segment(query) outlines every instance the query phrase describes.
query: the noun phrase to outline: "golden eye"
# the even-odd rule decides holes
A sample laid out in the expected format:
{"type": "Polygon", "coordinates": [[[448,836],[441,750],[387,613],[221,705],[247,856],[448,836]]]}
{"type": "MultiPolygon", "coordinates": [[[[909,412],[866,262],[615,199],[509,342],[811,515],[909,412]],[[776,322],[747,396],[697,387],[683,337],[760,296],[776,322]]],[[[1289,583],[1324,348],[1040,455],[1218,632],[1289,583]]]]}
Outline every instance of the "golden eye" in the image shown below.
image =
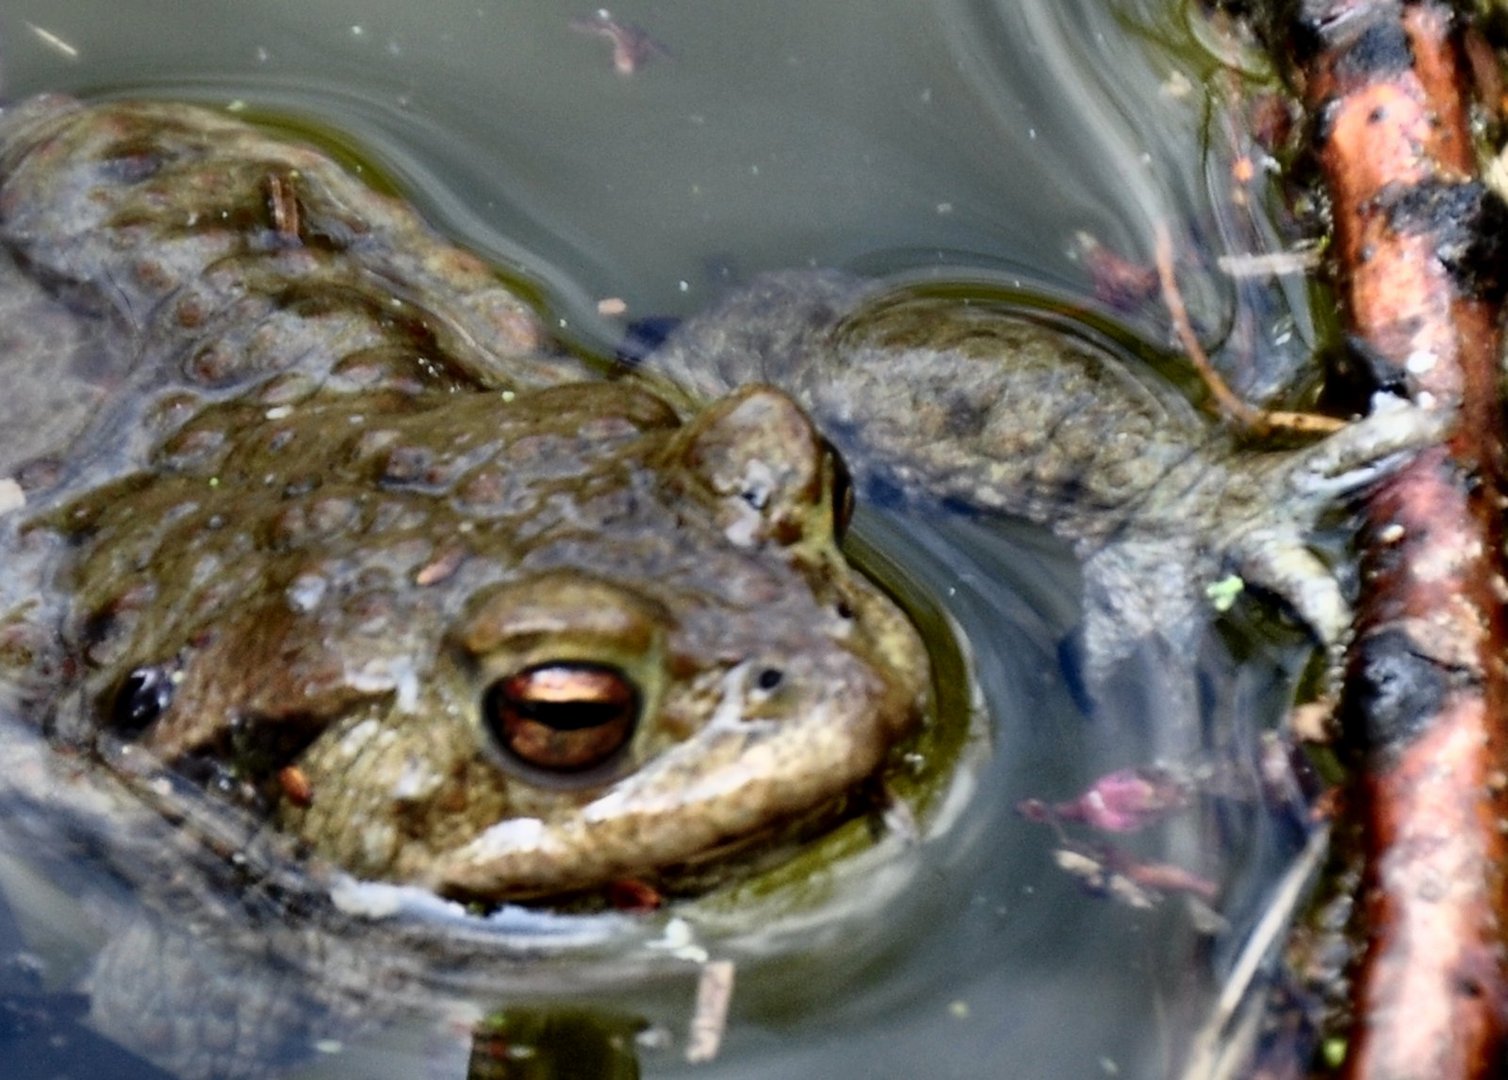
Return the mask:
{"type": "Polygon", "coordinates": [[[576,662],[555,662],[536,665],[494,682],[483,699],[484,724],[503,749],[524,763],[546,770],[569,772],[587,769],[605,762],[627,744],[637,724],[641,705],[639,691],[619,669],[604,665],[576,662]]]}

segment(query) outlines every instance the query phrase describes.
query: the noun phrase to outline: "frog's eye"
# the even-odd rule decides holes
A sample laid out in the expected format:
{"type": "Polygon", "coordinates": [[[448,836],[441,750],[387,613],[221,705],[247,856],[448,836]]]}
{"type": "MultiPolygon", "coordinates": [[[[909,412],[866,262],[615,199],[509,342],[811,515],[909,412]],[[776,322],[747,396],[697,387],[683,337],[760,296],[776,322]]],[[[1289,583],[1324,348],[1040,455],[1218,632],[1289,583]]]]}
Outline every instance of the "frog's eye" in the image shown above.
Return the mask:
{"type": "Polygon", "coordinates": [[[576,662],[559,662],[536,665],[494,682],[486,693],[483,705],[485,726],[503,749],[522,762],[543,769],[565,772],[581,770],[603,763],[627,743],[637,724],[641,705],[639,691],[621,671],[610,666],[576,662]]]}
{"type": "Polygon", "coordinates": [[[118,689],[113,703],[111,720],[116,729],[132,734],[142,731],[166,711],[171,703],[175,685],[172,675],[162,665],[136,668],[126,678],[118,689]]]}

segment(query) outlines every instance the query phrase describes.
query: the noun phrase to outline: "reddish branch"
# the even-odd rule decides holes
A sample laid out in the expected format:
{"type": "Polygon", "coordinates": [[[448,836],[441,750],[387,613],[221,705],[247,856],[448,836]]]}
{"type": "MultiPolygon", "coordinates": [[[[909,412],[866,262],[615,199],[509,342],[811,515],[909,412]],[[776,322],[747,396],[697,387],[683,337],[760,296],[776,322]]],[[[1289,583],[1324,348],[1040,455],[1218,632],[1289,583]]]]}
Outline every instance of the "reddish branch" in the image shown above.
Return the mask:
{"type": "Polygon", "coordinates": [[[1501,552],[1497,283],[1488,280],[1481,244],[1496,205],[1479,183],[1467,125],[1466,74],[1451,9],[1443,4],[1341,0],[1300,0],[1293,34],[1325,179],[1331,194],[1340,289],[1360,349],[1373,369],[1420,400],[1461,404],[1461,424],[1448,446],[1426,454],[1376,493],[1368,508],[1361,607],[1343,709],[1349,732],[1366,747],[1366,771],[1358,795],[1367,828],[1367,884],[1360,911],[1368,938],[1354,993],[1357,1022],[1343,1074],[1354,1080],[1488,1078],[1504,1069],[1504,808],[1505,732],[1501,552]]]}

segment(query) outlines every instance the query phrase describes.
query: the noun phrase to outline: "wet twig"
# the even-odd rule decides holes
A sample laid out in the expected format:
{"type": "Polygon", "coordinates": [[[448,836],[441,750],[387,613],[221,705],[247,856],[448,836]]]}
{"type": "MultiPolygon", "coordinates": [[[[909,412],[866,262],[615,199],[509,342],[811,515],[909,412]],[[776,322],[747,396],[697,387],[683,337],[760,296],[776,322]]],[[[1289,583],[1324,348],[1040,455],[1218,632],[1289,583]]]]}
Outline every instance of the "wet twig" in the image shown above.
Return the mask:
{"type": "Polygon", "coordinates": [[[1364,771],[1354,796],[1365,818],[1367,873],[1359,910],[1367,944],[1352,992],[1355,1020],[1342,1073],[1352,1080],[1458,1080],[1503,1076],[1505,1002],[1502,928],[1505,922],[1504,770],[1508,733],[1501,576],[1501,407],[1498,395],[1498,285],[1486,243],[1501,233],[1499,208],[1477,179],[1456,10],[1442,3],[1402,3],[1397,0],[1312,0],[1280,9],[1275,52],[1295,57],[1333,215],[1337,282],[1350,329],[1378,380],[1424,403],[1460,408],[1461,421],[1448,446],[1432,449],[1379,488],[1369,501],[1363,540],[1363,586],[1343,708],[1348,739],[1364,749],[1364,771]]]}
{"type": "Polygon", "coordinates": [[[1266,410],[1252,406],[1233,391],[1214,367],[1193,329],[1175,274],[1173,246],[1170,231],[1164,221],[1155,223],[1155,258],[1164,304],[1188,359],[1208,389],[1222,415],[1252,434],[1261,435],[1280,430],[1302,433],[1325,434],[1342,427],[1344,422],[1321,414],[1266,410]]]}

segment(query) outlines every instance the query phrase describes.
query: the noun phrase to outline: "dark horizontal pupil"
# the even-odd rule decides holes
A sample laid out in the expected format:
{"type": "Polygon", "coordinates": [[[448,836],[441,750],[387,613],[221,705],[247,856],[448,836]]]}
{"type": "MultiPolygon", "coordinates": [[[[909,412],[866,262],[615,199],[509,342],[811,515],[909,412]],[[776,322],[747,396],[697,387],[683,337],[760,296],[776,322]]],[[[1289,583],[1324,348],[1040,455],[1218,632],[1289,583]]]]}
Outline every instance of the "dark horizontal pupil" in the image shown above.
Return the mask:
{"type": "Polygon", "coordinates": [[[548,701],[532,701],[525,699],[514,702],[514,707],[521,716],[555,730],[564,732],[588,729],[616,721],[622,717],[625,709],[625,704],[584,700],[560,702],[548,701]]]}

